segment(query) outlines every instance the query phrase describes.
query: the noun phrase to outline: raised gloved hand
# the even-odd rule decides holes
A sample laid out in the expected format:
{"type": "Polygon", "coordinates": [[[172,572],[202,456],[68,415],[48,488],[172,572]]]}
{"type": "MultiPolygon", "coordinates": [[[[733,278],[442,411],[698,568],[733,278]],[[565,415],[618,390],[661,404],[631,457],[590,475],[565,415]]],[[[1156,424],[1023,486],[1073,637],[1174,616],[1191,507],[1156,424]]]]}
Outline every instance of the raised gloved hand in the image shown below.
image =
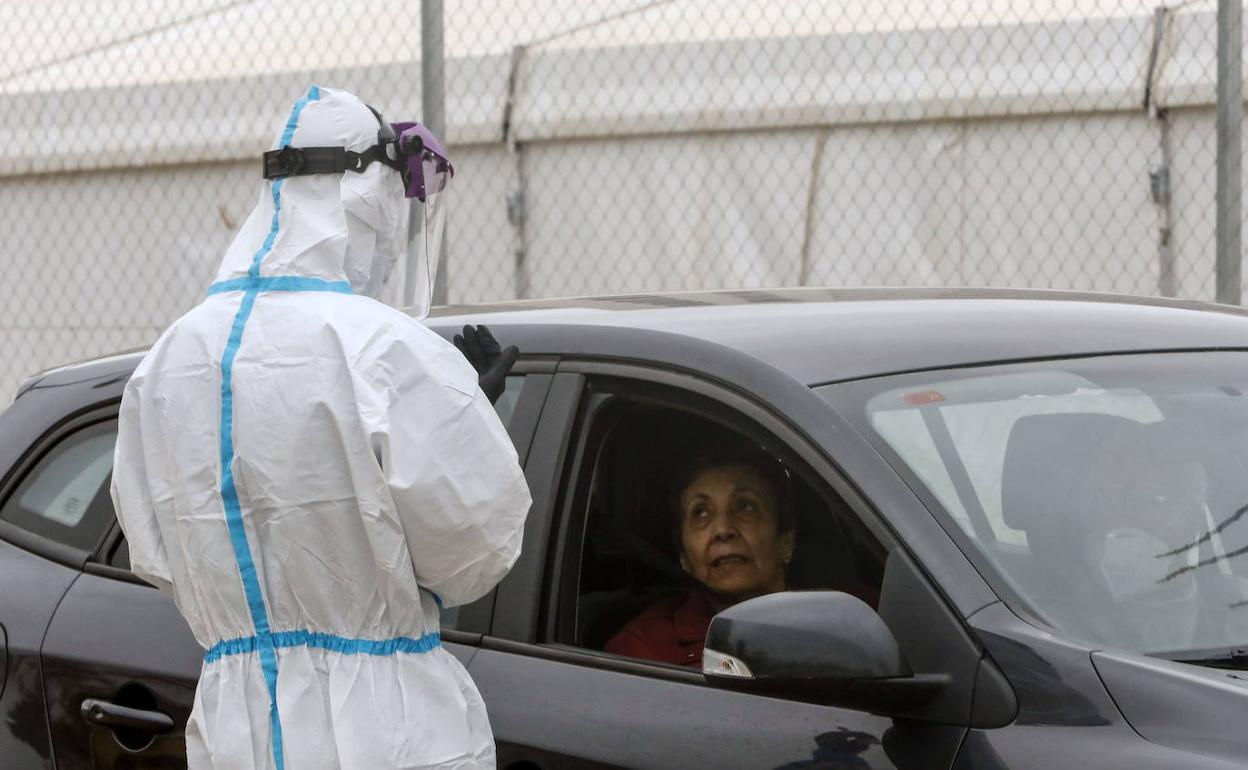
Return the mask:
{"type": "Polygon", "coordinates": [[[464,325],[462,334],[454,335],[453,342],[473,366],[479,376],[479,386],[489,399],[494,404],[505,389],[505,379],[518,357],[520,351],[513,345],[503,350],[486,325],[478,325],[475,329],[470,325],[464,325]]]}

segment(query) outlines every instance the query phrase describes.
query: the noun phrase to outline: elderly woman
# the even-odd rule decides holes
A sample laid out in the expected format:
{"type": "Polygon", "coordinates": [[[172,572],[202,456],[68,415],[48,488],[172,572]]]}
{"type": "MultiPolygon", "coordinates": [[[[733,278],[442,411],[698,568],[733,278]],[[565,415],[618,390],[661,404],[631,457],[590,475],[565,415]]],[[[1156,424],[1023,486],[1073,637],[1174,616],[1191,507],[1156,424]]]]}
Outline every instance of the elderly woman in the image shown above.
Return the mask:
{"type": "Polygon", "coordinates": [[[794,550],[794,522],[789,506],[789,478],[778,460],[750,444],[715,448],[698,453],[676,478],[673,497],[674,538],[679,550],[681,567],[701,585],[657,603],[629,622],[606,643],[605,651],[637,658],[700,667],[705,633],[714,614],[733,604],[757,596],[786,590],[786,571],[794,550]]]}

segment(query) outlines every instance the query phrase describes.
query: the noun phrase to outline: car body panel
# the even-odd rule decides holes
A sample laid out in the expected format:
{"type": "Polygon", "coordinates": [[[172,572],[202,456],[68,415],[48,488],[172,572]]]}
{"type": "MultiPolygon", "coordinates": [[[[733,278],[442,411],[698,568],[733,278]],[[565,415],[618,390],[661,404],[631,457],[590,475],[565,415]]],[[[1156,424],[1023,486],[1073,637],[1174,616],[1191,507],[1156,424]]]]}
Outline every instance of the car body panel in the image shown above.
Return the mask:
{"type": "Polygon", "coordinates": [[[0,752],[5,770],[22,770],[54,767],[42,685],[39,654],[43,638],[56,606],[73,581],[75,574],[71,569],[35,555],[4,541],[0,541],[0,616],[6,628],[8,669],[4,691],[0,696],[0,752]]]}
{"type": "Polygon", "coordinates": [[[86,722],[80,710],[86,699],[98,699],[130,707],[161,711],[174,719],[175,730],[158,736],[142,753],[145,768],[177,768],[185,765],[185,738],[183,730],[192,707],[203,654],[171,598],[148,586],[84,573],[78,577],[61,602],[48,629],[42,650],[44,686],[58,767],[90,767],[108,770],[132,767],[135,757],[118,743],[111,729],[86,722]],[[142,693],[131,692],[138,688],[145,692],[151,703],[141,704],[142,693]]]}
{"type": "MultiPolygon", "coordinates": [[[[1073,767],[1112,770],[1127,767],[1154,770],[1179,767],[1224,770],[1248,766],[1242,753],[1217,754],[1212,744],[1201,746],[1195,744],[1180,750],[1145,740],[1125,717],[1092,662],[1094,652],[1023,621],[1000,601],[975,614],[969,621],[993,659],[1012,683],[1019,700],[1019,714],[1012,724],[996,730],[970,730],[954,769],[1035,767],[1040,757],[1045,767],[1073,767]]],[[[1157,709],[1171,715],[1177,692],[1159,689],[1155,693],[1157,709]]],[[[1227,714],[1228,721],[1240,715],[1227,714]]]]}
{"type": "Polygon", "coordinates": [[[529,762],[544,768],[567,769],[606,766],[658,768],[723,767],[775,767],[918,768],[938,770],[951,764],[966,729],[952,726],[921,725],[844,709],[715,689],[708,685],[641,676],[483,648],[469,669],[489,706],[491,723],[498,742],[500,765],[529,762]]]}
{"type": "Polygon", "coordinates": [[[807,385],[932,368],[947,368],[988,362],[1151,350],[1237,348],[1248,347],[1248,311],[1228,306],[1086,293],[997,290],[867,290],[793,289],[762,292],[710,292],[669,295],[538,301],[472,308],[443,308],[427,321],[431,326],[488,323],[513,334],[513,327],[539,326],[550,332],[563,328],[578,330],[571,338],[551,332],[530,340],[526,351],[568,355],[598,350],[598,335],[604,328],[655,332],[726,347],[762,361],[807,385]]]}
{"type": "Polygon", "coordinates": [[[1093,663],[1116,703],[1134,729],[1150,741],[1179,750],[1211,754],[1231,759],[1248,757],[1248,732],[1244,728],[1244,718],[1248,711],[1248,672],[1197,666],[1106,649],[1092,654],[1093,663]]]}
{"type": "Polygon", "coordinates": [[[1126,735],[1115,729],[1044,725],[1033,725],[995,730],[973,730],[968,733],[952,770],[1004,770],[1041,767],[1063,769],[1096,770],[1242,770],[1244,763],[1178,751],[1150,743],[1134,735],[1126,735]]]}

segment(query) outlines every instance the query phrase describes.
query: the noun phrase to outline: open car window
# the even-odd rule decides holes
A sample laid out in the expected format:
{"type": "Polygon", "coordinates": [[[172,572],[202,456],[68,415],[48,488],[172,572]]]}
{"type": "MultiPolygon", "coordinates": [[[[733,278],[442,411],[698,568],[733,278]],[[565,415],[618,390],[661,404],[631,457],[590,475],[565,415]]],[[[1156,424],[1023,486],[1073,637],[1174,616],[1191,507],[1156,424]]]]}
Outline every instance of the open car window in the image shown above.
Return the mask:
{"type": "MultiPolygon", "coordinates": [[[[783,569],[786,590],[836,590],[848,592],[874,606],[878,601],[885,551],[843,501],[785,447],[741,416],[703,413],[673,392],[671,404],[621,394],[610,398],[581,425],[585,451],[575,472],[570,543],[555,642],[664,663],[689,665],[700,659],[702,622],[737,598],[717,593],[717,587],[691,578],[682,526],[678,476],[713,444],[727,443],[776,463],[788,478],[786,509],[791,513],[793,546],[790,559],[783,569]],[[618,637],[631,632],[654,615],[672,616],[677,638],[690,642],[689,648],[664,659],[629,653],[618,637]]],[[[744,551],[763,569],[765,545],[755,543],[744,551]]],[[[711,545],[710,557],[733,549],[711,545]]],[[[749,470],[728,471],[729,480],[749,470]]]]}

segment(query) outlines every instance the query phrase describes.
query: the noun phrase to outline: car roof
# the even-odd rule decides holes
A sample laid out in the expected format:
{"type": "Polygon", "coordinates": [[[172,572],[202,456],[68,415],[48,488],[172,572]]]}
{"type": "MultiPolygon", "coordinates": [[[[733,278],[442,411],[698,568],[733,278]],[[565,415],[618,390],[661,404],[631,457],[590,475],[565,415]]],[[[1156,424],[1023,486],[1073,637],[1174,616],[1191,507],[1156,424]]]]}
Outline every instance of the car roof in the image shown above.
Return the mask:
{"type": "MultiPolygon", "coordinates": [[[[1248,349],[1248,310],[1232,306],[1125,295],[1005,289],[801,289],[688,292],[531,300],[435,308],[426,324],[448,337],[465,324],[489,324],[504,344],[518,344],[526,354],[595,356],[664,362],[664,353],[673,365],[680,365],[682,349],[706,355],[725,348],[763,362],[809,386],[894,373],[999,362],[1131,352],[1223,349],[1248,349]]],[[[133,370],[144,351],[136,350],[60,367],[40,374],[42,386],[133,370]]]]}
{"type": "MultiPolygon", "coordinates": [[[[575,342],[581,355],[594,353],[595,331],[602,329],[656,332],[723,346],[759,359],[810,386],[893,373],[1007,361],[1166,350],[1248,349],[1248,311],[1238,307],[1166,299],[1095,293],[992,289],[811,289],[724,291],[528,301],[476,306],[439,308],[427,322],[432,326],[488,323],[505,343],[509,328],[543,328],[551,339],[553,329],[577,328],[575,342]]],[[[579,351],[552,346],[538,352],[565,354],[579,351]]],[[[544,335],[525,335],[535,341],[544,335]]]]}

